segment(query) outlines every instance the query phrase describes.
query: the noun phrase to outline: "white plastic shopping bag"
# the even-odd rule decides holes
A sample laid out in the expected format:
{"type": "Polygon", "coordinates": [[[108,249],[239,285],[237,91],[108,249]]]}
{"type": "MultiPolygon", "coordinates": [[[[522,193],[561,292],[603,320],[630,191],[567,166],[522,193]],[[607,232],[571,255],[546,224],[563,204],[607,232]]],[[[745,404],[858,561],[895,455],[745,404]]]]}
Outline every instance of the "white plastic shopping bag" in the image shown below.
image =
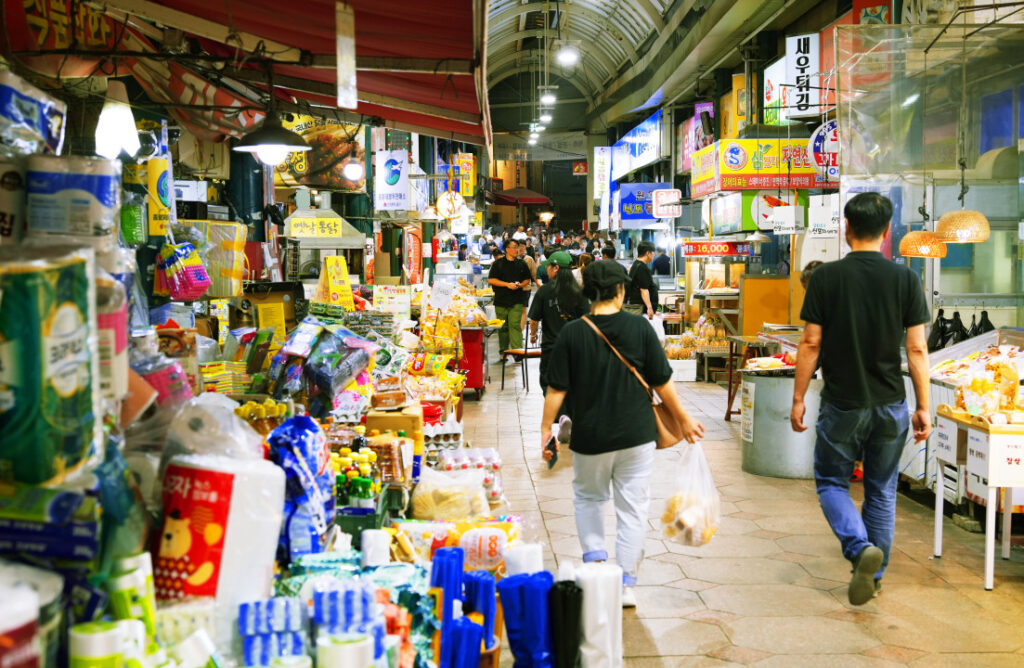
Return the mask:
{"type": "Polygon", "coordinates": [[[677,477],[677,490],[667,501],[665,510],[662,517],[663,531],[666,537],[684,545],[698,547],[708,543],[718,528],[720,521],[720,497],[714,483],[710,469],[700,444],[682,443],[681,448],[681,460],[677,477]]]}
{"type": "Polygon", "coordinates": [[[650,323],[660,341],[664,341],[666,337],[664,326],[664,320],[662,315],[656,314],[653,318],[649,319],[644,314],[643,318],[650,323]]]}

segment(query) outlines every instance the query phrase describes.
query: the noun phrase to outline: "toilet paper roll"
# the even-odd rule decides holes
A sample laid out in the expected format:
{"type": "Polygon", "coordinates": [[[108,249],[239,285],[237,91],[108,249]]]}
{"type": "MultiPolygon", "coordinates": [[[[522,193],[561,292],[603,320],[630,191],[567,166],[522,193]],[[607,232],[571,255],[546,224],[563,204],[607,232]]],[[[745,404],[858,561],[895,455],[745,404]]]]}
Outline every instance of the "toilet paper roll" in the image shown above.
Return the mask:
{"type": "Polygon", "coordinates": [[[128,619],[115,622],[122,630],[122,653],[126,663],[134,661],[136,665],[141,665],[146,653],[147,643],[147,631],[144,623],[136,619],[128,619]]]}
{"type": "Polygon", "coordinates": [[[152,637],[156,634],[155,619],[156,604],[148,585],[151,578],[141,569],[136,569],[110,578],[107,583],[107,589],[110,595],[110,603],[115,619],[122,620],[139,620],[143,622],[146,632],[152,637]]]}
{"type": "Polygon", "coordinates": [[[535,573],[544,570],[543,555],[543,546],[538,543],[521,543],[506,548],[504,556],[507,575],[526,574],[535,573]]]}
{"type": "Polygon", "coordinates": [[[153,592],[155,597],[155,589],[153,579],[152,557],[149,551],[144,551],[120,557],[114,560],[114,574],[126,573],[137,570],[142,572],[146,580],[147,591],[153,592]]]}
{"type": "Polygon", "coordinates": [[[274,563],[283,516],[285,479],[283,469],[265,460],[240,459],[204,454],[175,456],[164,472],[163,497],[164,520],[160,546],[154,566],[157,599],[181,599],[192,596],[211,596],[216,598],[214,638],[224,655],[231,653],[233,631],[237,624],[239,603],[270,598],[274,563]]]}
{"type": "Polygon", "coordinates": [[[28,159],[26,186],[27,224],[28,234],[61,234],[106,236],[113,233],[120,207],[121,181],[122,168],[119,161],[77,156],[33,156],[28,159]]]}
{"type": "Polygon", "coordinates": [[[583,608],[581,622],[581,641],[580,648],[581,668],[619,668],[623,665],[622,620],[622,571],[620,567],[605,563],[586,563],[576,569],[576,582],[583,591],[583,608]]]}
{"type": "Polygon", "coordinates": [[[363,531],[361,535],[362,565],[365,568],[369,566],[381,566],[390,563],[390,550],[391,536],[387,531],[375,529],[368,529],[363,531]]]}
{"type": "Polygon", "coordinates": [[[120,666],[123,661],[124,635],[125,628],[114,622],[89,622],[73,626],[69,632],[69,668],[94,668],[108,666],[120,666]]]}
{"type": "Polygon", "coordinates": [[[170,653],[178,663],[180,668],[207,668],[220,665],[215,645],[207,632],[203,630],[198,630],[176,645],[170,648],[170,653]]]}
{"type": "Polygon", "coordinates": [[[345,633],[347,634],[325,634],[320,636],[317,641],[317,668],[374,668],[374,647],[372,639],[364,634],[345,633]]]}

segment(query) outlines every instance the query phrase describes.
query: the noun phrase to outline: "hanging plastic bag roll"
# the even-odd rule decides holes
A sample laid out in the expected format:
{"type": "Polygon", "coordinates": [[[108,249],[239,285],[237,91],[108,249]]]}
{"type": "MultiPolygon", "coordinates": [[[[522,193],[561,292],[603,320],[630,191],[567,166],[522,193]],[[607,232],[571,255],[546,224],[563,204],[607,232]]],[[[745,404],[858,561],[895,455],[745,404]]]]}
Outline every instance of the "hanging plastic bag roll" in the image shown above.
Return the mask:
{"type": "Polygon", "coordinates": [[[544,570],[543,555],[543,546],[538,543],[521,543],[506,548],[504,556],[507,575],[526,574],[539,572],[544,570]]]}
{"type": "Polygon", "coordinates": [[[157,597],[165,601],[195,596],[216,597],[215,638],[218,648],[229,654],[240,603],[270,597],[273,577],[274,560],[283,517],[285,476],[279,467],[265,460],[237,459],[214,455],[184,455],[172,459],[164,474],[163,496],[164,522],[154,570],[157,597]]]}
{"type": "Polygon", "coordinates": [[[623,665],[622,620],[622,568],[604,563],[585,563],[576,570],[576,581],[583,592],[582,628],[580,650],[581,668],[619,668],[623,665]]]}

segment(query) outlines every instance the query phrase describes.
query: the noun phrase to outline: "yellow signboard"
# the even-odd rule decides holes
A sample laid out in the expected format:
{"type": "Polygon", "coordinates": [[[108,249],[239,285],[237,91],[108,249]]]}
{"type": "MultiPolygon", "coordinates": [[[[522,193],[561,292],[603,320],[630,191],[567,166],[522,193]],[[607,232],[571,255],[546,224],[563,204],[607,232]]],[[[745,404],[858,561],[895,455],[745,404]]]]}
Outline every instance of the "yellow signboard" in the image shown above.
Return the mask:
{"type": "Polygon", "coordinates": [[[475,156],[471,153],[459,153],[454,156],[454,162],[458,169],[459,179],[459,194],[466,198],[474,197],[476,178],[475,156]]]}
{"type": "Polygon", "coordinates": [[[815,169],[807,153],[807,139],[726,139],[704,148],[693,155],[692,178],[692,193],[696,198],[720,191],[775,189],[808,189],[825,187],[825,183],[815,169]]]}
{"type": "Polygon", "coordinates": [[[288,236],[292,238],[329,238],[341,236],[341,219],[330,217],[293,217],[288,222],[288,236]]]}

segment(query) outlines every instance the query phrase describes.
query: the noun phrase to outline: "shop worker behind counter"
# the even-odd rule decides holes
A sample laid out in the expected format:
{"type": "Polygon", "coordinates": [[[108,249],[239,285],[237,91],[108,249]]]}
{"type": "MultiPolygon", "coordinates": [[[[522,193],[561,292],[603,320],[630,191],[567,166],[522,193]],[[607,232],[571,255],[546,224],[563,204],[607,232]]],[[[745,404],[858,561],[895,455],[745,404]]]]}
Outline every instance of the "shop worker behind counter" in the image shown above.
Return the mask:
{"type": "Polygon", "coordinates": [[[504,321],[498,333],[500,351],[523,348],[522,325],[525,308],[523,300],[524,292],[528,296],[533,280],[529,267],[519,256],[519,243],[511,238],[505,245],[505,255],[494,260],[488,275],[488,281],[494,290],[494,301],[496,317],[504,321]]]}
{"type": "Polygon", "coordinates": [[[879,252],[892,216],[892,202],[876,193],[861,193],[849,200],[844,209],[847,241],[852,250],[844,259],[817,267],[811,275],[800,317],[807,323],[799,346],[791,420],[794,431],[806,431],[804,398],[820,354],[824,383],[816,429],[814,468],[818,496],[825,517],[841,543],[843,554],[854,566],[847,593],[851,605],[863,605],[879,593],[893,542],[898,465],[911,425],[915,442],[925,441],[931,429],[929,402],[929,366],[924,325],[931,319],[919,277],[907,267],[888,260],[879,252]],[[849,494],[849,481],[857,459],[863,460],[864,503],[859,513],[849,494]],[[902,377],[900,348],[905,338],[909,369],[916,396],[916,410],[910,415],[902,377]]]}

